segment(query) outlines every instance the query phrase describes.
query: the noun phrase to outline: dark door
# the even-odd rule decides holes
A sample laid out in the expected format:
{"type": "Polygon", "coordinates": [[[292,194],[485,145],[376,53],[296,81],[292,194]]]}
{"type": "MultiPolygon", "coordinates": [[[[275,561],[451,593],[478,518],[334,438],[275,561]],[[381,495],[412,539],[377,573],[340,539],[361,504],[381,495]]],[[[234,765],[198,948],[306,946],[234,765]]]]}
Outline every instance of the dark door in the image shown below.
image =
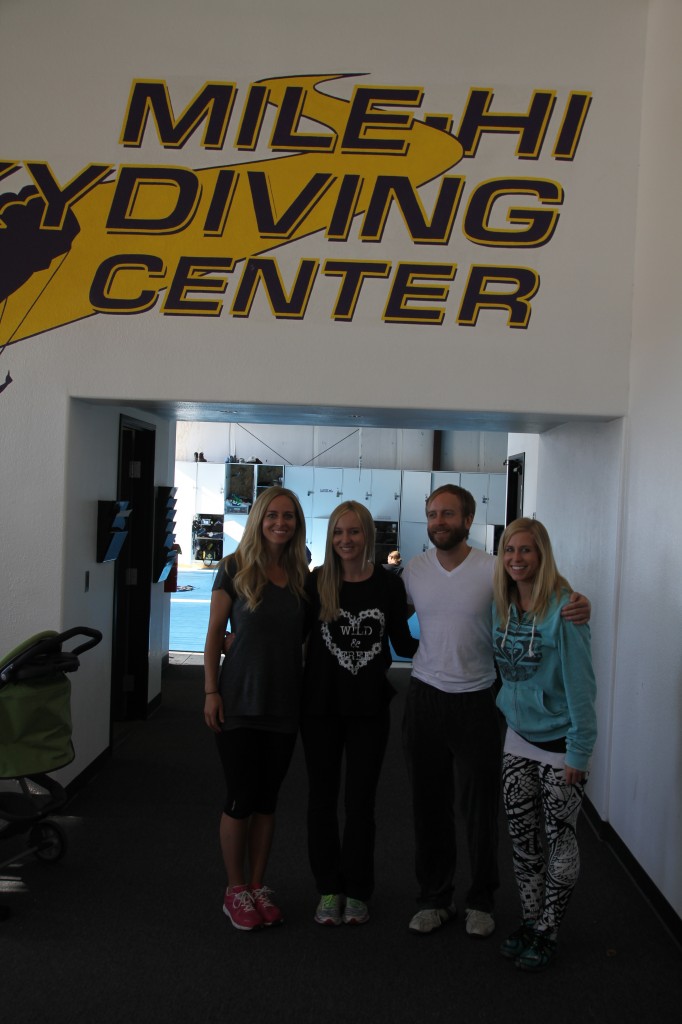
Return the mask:
{"type": "Polygon", "coordinates": [[[153,427],[126,417],[121,417],[120,425],[117,499],[130,501],[131,512],[128,521],[128,535],[116,563],[115,574],[112,668],[112,722],[146,717],[148,705],[149,637],[152,576],[152,556],[154,509],[154,473],[155,431],[153,427]]]}
{"type": "Polygon", "coordinates": [[[506,462],[507,472],[507,487],[506,520],[507,525],[523,515],[524,472],[525,468],[525,452],[508,458],[506,462]]]}

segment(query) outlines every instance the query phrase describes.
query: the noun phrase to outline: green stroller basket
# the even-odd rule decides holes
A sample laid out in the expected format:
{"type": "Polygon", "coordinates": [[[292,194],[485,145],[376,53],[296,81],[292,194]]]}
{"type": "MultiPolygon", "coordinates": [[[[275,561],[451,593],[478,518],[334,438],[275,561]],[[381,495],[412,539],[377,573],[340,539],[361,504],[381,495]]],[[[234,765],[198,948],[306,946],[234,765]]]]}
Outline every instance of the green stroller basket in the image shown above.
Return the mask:
{"type": "Polygon", "coordinates": [[[76,627],[60,634],[52,631],[42,632],[30,638],[12,651],[0,663],[0,780],[50,772],[69,764],[75,756],[71,736],[72,730],[70,701],[71,683],[66,673],[75,671],[80,665],[78,655],[98,644],[103,636],[100,632],[86,627],[76,627]],[[70,651],[65,651],[62,646],[77,635],[88,638],[70,651]]]}
{"type": "MultiPolygon", "coordinates": [[[[66,790],[47,774],[66,765],[74,759],[70,701],[71,685],[66,673],[75,671],[80,665],[78,655],[98,644],[102,638],[101,632],[85,627],[76,627],[61,634],[50,631],[33,636],[11,652],[0,664],[0,841],[28,833],[28,849],[19,856],[15,854],[0,864],[0,868],[34,854],[42,861],[55,862],[61,859],[66,849],[66,836],[61,824],[47,817],[66,804],[66,790]],[[77,636],[86,636],[86,641],[67,652],[62,645],[77,636]]],[[[9,908],[0,906],[0,920],[9,915],[9,908]]]]}

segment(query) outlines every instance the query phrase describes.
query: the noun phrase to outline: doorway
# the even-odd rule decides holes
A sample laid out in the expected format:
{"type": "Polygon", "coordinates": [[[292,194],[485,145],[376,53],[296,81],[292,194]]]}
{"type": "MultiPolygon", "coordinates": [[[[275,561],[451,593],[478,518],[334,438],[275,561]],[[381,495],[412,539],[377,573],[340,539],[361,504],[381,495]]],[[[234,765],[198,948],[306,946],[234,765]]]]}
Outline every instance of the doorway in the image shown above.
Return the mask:
{"type": "Polygon", "coordinates": [[[506,461],[507,475],[506,523],[506,525],[523,516],[525,453],[509,457],[506,461]]]}
{"type": "Polygon", "coordinates": [[[122,415],[120,419],[117,485],[117,499],[129,501],[128,535],[116,563],[114,581],[114,617],[112,634],[111,723],[144,718],[148,716],[149,642],[153,551],[155,428],[151,425],[122,415]]]}

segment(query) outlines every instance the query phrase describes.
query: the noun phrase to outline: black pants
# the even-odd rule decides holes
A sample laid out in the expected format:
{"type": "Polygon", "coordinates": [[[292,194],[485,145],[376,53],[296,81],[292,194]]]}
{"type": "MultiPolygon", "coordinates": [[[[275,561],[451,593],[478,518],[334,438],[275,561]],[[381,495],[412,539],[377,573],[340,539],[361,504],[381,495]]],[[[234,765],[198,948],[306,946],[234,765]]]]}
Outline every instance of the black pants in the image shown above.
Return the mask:
{"type": "Polygon", "coordinates": [[[368,900],[374,890],[375,797],[389,734],[390,715],[388,707],[378,715],[361,717],[327,716],[304,718],[300,725],[309,778],[308,829],[308,848],[311,867],[319,894],[342,893],[349,897],[368,900]],[[345,757],[344,800],[345,826],[340,829],[338,808],[344,753],[345,757]]]}
{"type": "Polygon", "coordinates": [[[455,800],[457,795],[465,824],[472,880],[466,896],[466,907],[490,912],[493,908],[495,891],[499,884],[497,857],[501,756],[501,731],[492,689],[454,694],[446,693],[413,677],[410,682],[403,725],[403,740],[412,789],[416,850],[415,866],[419,886],[418,905],[423,908],[443,908],[452,905],[456,857],[455,800]]]}

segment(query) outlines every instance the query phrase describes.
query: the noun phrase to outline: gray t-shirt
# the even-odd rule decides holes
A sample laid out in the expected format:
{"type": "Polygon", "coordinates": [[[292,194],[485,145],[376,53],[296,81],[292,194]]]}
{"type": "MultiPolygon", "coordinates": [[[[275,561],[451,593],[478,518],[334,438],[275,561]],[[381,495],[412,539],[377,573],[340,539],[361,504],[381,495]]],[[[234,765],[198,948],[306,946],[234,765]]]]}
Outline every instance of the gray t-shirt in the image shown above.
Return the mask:
{"type": "Polygon", "coordinates": [[[232,576],[236,567],[233,559],[225,559],[219,566],[212,589],[223,589],[232,599],[230,622],[235,638],[221,668],[219,686],[228,728],[237,724],[244,725],[244,718],[256,718],[269,720],[268,727],[282,731],[296,731],[299,715],[302,674],[302,647],[307,621],[306,602],[295,595],[288,587],[280,587],[270,582],[264,589],[261,602],[253,612],[248,609],[244,600],[236,593],[232,576]],[[237,723],[228,719],[241,719],[237,723]]]}

